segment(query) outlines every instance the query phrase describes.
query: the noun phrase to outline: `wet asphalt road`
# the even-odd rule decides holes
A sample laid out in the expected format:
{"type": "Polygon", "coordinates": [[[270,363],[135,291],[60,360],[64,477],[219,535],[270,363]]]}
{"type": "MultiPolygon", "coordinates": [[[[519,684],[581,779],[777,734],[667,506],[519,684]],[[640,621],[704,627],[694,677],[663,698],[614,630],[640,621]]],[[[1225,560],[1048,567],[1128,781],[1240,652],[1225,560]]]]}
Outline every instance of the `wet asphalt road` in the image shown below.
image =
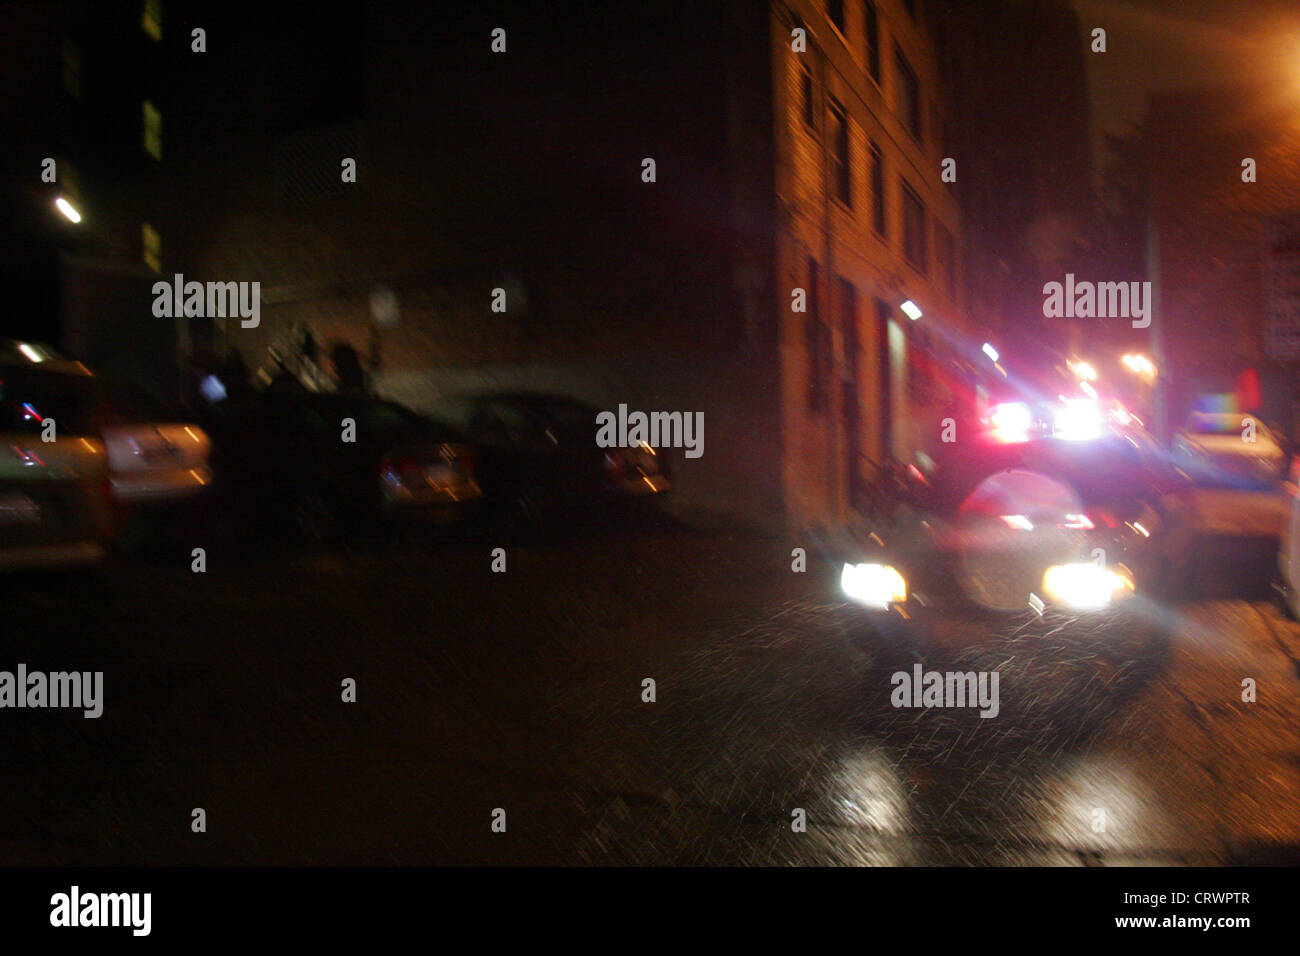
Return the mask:
{"type": "Polygon", "coordinates": [[[210,531],[207,572],[195,575],[185,553],[119,562],[100,575],[6,578],[3,668],[104,670],[106,711],[98,721],[60,711],[1,711],[0,864],[352,863],[631,864],[1168,864],[1296,862],[1300,836],[1300,627],[1278,615],[1234,542],[1203,549],[1188,601],[1169,608],[1149,606],[1120,621],[1056,629],[1051,618],[922,651],[865,635],[859,616],[839,603],[833,567],[791,573],[789,541],[656,522],[579,534],[564,542],[508,544],[506,573],[491,572],[491,540],[452,536],[343,553],[311,553],[210,531]],[[976,709],[894,708],[891,675],[919,663],[926,670],[997,670],[1000,682],[999,716],[983,720],[976,709]],[[357,680],[357,703],[341,702],[343,679],[357,680]],[[192,809],[206,810],[207,832],[191,831],[192,809]],[[1258,701],[1241,701],[1243,678],[1256,681],[1258,701]],[[505,811],[505,833],[492,832],[495,809],[505,811]],[[643,701],[644,679],[655,680],[655,702],[643,701]]]}

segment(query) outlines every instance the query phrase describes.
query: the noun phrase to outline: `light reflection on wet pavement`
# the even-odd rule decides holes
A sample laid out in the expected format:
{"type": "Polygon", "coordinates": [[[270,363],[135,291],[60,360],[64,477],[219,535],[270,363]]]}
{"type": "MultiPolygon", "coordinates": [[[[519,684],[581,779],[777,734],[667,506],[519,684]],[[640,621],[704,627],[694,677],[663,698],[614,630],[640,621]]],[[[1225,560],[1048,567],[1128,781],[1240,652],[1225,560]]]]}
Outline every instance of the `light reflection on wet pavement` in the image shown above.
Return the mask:
{"type": "Polygon", "coordinates": [[[1181,605],[1168,632],[1156,606],[1107,626],[1055,628],[1053,619],[996,634],[957,621],[941,643],[924,650],[867,635],[858,610],[839,604],[831,568],[791,574],[788,545],[761,537],[667,528],[512,550],[508,575],[491,575],[480,543],[238,563],[211,551],[208,576],[197,582],[185,563],[116,567],[102,584],[10,581],[8,660],[44,666],[102,667],[106,672],[105,717],[97,721],[25,711],[3,744],[10,785],[0,795],[0,845],[7,863],[351,863],[912,865],[941,864],[1136,865],[1295,862],[1300,840],[1300,630],[1263,601],[1207,600],[1181,605]],[[922,669],[999,672],[999,716],[982,719],[977,708],[894,708],[892,673],[922,669]],[[203,805],[216,825],[198,839],[187,830],[189,808],[203,805]],[[358,679],[358,704],[338,703],[340,677],[358,679]],[[508,810],[508,833],[489,831],[491,811],[508,810]],[[1242,679],[1257,681],[1258,702],[1242,703],[1242,679]],[[644,678],[656,680],[656,702],[641,700],[644,678]]]}
{"type": "Polygon", "coordinates": [[[1063,631],[1051,636],[990,636],[925,657],[925,670],[999,670],[1002,704],[998,717],[981,719],[976,710],[894,708],[889,701],[892,671],[911,671],[916,656],[880,641],[856,641],[851,611],[828,605],[788,605],[692,655],[679,684],[660,688],[661,775],[671,783],[676,806],[636,815],[636,828],[606,824],[592,861],[730,863],[1132,865],[1261,862],[1300,845],[1300,710],[1294,666],[1282,648],[1300,646],[1300,631],[1265,604],[1236,601],[1182,606],[1171,633],[1063,631]],[[1241,702],[1243,677],[1259,685],[1258,703],[1241,702]],[[797,809],[806,812],[806,833],[791,827],[797,809]]]}

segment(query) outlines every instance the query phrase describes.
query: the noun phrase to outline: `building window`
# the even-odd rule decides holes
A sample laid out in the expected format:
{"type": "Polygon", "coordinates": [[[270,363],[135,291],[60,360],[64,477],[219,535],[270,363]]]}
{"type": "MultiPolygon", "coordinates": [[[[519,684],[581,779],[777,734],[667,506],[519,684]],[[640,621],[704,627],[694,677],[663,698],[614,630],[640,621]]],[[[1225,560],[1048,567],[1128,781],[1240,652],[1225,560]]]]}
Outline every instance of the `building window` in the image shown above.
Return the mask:
{"type": "Polygon", "coordinates": [[[832,141],[832,160],[835,196],[844,205],[852,208],[852,195],[849,121],[846,112],[840,104],[832,98],[830,109],[832,141]]]}
{"type": "Polygon", "coordinates": [[[868,72],[872,79],[879,85],[881,81],[881,67],[879,17],[876,3],[872,0],[864,0],[864,29],[868,72]]]}
{"type": "Polygon", "coordinates": [[[801,111],[805,127],[811,131],[817,131],[817,112],[814,80],[810,69],[804,65],[800,66],[800,81],[801,111]]]}
{"type": "Polygon", "coordinates": [[[847,32],[845,18],[845,5],[843,0],[827,0],[827,10],[828,18],[841,34],[847,36],[847,32]]]}
{"type": "Polygon", "coordinates": [[[940,279],[944,284],[944,288],[951,299],[955,300],[957,296],[955,246],[953,234],[942,222],[936,219],[935,224],[936,259],[940,279]]]}
{"type": "Polygon", "coordinates": [[[904,180],[902,184],[903,202],[903,250],[905,259],[920,272],[925,273],[927,269],[926,250],[926,212],[924,203],[918,193],[904,180]]]}
{"type": "Polygon", "coordinates": [[[818,262],[810,257],[807,262],[808,269],[807,310],[805,318],[805,346],[809,360],[809,367],[807,399],[808,410],[813,413],[823,413],[829,405],[829,386],[831,359],[831,332],[821,316],[819,290],[820,279],[818,262]]]}
{"type": "Polygon", "coordinates": [[[161,160],[161,114],[151,102],[144,100],[142,109],[143,115],[143,149],[156,160],[161,160]]]}
{"type": "Polygon", "coordinates": [[[917,75],[905,57],[900,47],[895,44],[895,57],[898,80],[896,87],[896,110],[912,137],[920,144],[922,138],[922,113],[920,83],[917,75]]]}
{"type": "Polygon", "coordinates": [[[159,234],[148,222],[142,224],[142,239],[143,261],[153,272],[161,272],[161,238],[159,234]]]}
{"type": "Polygon", "coordinates": [[[870,145],[871,164],[872,213],[874,231],[883,238],[887,238],[887,218],[886,214],[884,160],[882,150],[873,141],[870,145]]]}
{"type": "Polygon", "coordinates": [[[63,42],[62,56],[63,70],[63,84],[65,91],[75,99],[80,99],[81,91],[80,77],[81,73],[81,59],[78,45],[70,38],[65,38],[63,42]]]}
{"type": "Polygon", "coordinates": [[[157,42],[162,40],[162,0],[143,0],[141,26],[144,32],[153,40],[157,42]]]}
{"type": "Polygon", "coordinates": [[[948,149],[946,125],[938,103],[932,101],[930,110],[931,120],[931,142],[939,151],[940,155],[946,157],[951,155],[948,149]]]}

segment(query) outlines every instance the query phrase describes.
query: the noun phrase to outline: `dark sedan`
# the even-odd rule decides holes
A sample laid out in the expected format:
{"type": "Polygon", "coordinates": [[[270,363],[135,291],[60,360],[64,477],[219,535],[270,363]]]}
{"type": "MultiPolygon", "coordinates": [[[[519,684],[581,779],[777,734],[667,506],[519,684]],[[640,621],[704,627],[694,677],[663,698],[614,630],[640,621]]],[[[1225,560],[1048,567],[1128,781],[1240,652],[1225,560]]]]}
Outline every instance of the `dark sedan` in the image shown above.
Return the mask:
{"type": "Polygon", "coordinates": [[[324,541],[351,536],[395,519],[460,519],[480,496],[474,451],[458,432],[398,405],[363,394],[314,393],[303,391],[262,395],[216,405],[206,425],[213,439],[215,480],[225,496],[254,517],[292,526],[306,539],[324,541]]]}
{"type": "Polygon", "coordinates": [[[467,430],[484,454],[482,477],[486,499],[496,504],[499,510],[527,524],[538,525],[581,512],[607,514],[625,505],[657,499],[671,488],[670,467],[662,450],[644,444],[628,448],[601,448],[596,442],[598,408],[571,398],[537,393],[505,392],[472,396],[462,408],[467,430]]]}

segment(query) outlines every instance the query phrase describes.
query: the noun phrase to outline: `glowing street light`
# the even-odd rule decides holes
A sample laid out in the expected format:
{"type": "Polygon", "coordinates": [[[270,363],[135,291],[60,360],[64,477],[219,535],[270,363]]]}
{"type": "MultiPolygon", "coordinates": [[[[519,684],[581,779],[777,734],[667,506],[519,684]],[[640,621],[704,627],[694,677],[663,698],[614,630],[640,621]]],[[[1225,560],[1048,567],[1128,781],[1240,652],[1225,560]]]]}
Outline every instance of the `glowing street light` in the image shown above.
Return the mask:
{"type": "Polygon", "coordinates": [[[1079,381],[1095,381],[1097,378],[1097,373],[1094,367],[1086,361],[1080,361],[1076,362],[1067,362],[1068,366],[1079,381]]]}
{"type": "Polygon", "coordinates": [[[81,222],[82,218],[81,214],[63,197],[58,197],[55,202],[56,207],[64,216],[74,224],[81,222]]]}
{"type": "Polygon", "coordinates": [[[999,360],[999,354],[995,347],[992,344],[985,342],[982,347],[983,352],[992,362],[997,363],[999,360]]]}
{"type": "Polygon", "coordinates": [[[923,315],[922,310],[910,299],[903,302],[900,307],[903,312],[913,321],[917,320],[923,315]]]}
{"type": "Polygon", "coordinates": [[[1156,369],[1153,363],[1147,356],[1139,354],[1125,354],[1121,360],[1122,364],[1132,372],[1146,379],[1150,380],[1156,378],[1156,369]]]}

